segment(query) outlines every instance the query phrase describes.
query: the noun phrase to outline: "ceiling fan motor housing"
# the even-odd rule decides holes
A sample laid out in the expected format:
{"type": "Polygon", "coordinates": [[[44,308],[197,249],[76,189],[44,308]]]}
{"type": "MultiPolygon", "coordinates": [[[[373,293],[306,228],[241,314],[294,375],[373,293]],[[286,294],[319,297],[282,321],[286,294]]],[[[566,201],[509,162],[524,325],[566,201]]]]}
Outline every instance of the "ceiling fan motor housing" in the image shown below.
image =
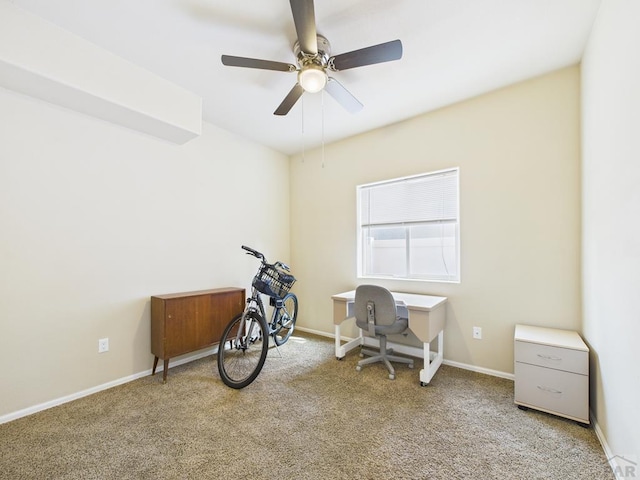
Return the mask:
{"type": "Polygon", "coordinates": [[[293,49],[299,65],[301,69],[310,64],[314,64],[326,69],[328,65],[331,51],[331,47],[329,41],[324,36],[317,34],[317,47],[318,53],[315,55],[306,53],[301,50],[299,41],[295,42],[293,49]]]}

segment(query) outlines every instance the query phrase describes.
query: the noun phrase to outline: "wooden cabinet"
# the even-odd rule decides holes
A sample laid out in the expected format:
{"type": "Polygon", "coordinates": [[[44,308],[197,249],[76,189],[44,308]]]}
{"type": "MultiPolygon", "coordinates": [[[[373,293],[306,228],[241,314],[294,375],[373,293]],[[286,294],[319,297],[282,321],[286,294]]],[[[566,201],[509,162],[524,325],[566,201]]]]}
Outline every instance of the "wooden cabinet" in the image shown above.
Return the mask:
{"type": "Polygon", "coordinates": [[[219,288],[217,289],[151,296],[151,352],[155,356],[152,374],[155,374],[158,359],[164,359],[163,381],[166,382],[169,359],[184,354],[209,347],[219,342],[223,329],[233,317],[243,311],[245,300],[245,290],[241,288],[219,288]]]}
{"type": "Polygon", "coordinates": [[[521,325],[516,325],[514,340],[515,374],[515,403],[521,408],[532,408],[572,419],[582,424],[589,424],[589,377],[588,348],[577,332],[564,330],[521,325]]]}

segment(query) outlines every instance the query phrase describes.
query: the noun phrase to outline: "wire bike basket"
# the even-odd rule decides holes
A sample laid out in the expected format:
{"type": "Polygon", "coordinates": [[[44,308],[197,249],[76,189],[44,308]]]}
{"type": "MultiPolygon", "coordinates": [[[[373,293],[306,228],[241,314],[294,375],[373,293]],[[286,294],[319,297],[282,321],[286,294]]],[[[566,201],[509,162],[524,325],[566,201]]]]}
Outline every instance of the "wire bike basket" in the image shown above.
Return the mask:
{"type": "Polygon", "coordinates": [[[278,298],[284,297],[289,291],[296,280],[294,276],[277,269],[272,265],[266,264],[261,267],[259,271],[253,279],[252,286],[262,293],[271,297],[278,298]]]}

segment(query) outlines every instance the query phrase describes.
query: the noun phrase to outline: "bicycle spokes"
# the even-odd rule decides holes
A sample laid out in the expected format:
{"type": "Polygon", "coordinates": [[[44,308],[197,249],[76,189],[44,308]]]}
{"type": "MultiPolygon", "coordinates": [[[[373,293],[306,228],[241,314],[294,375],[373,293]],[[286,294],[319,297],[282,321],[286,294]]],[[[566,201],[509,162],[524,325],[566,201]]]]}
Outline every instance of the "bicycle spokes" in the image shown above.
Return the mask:
{"type": "Polygon", "coordinates": [[[230,322],[223,333],[218,351],[218,367],[221,377],[225,384],[233,388],[242,388],[250,383],[257,377],[266,359],[268,344],[266,330],[266,321],[255,312],[249,312],[248,315],[239,315],[230,322]]]}

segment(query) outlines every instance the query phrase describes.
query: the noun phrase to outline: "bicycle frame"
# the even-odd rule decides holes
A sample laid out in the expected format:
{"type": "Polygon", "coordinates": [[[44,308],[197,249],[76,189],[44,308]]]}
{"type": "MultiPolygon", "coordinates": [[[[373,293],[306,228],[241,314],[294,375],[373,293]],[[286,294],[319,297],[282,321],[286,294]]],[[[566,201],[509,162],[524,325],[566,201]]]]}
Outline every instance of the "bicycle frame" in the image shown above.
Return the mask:
{"type": "MultiPolygon", "coordinates": [[[[270,321],[267,322],[267,316],[261,294],[255,287],[252,287],[251,296],[246,299],[246,306],[243,315],[243,320],[245,320],[250,312],[254,312],[260,315],[264,319],[267,324],[269,334],[271,335],[276,331],[274,323],[277,317],[278,310],[285,308],[282,299],[269,299],[274,303],[270,321]]],[[[238,331],[238,340],[241,333],[238,331]]]]}

